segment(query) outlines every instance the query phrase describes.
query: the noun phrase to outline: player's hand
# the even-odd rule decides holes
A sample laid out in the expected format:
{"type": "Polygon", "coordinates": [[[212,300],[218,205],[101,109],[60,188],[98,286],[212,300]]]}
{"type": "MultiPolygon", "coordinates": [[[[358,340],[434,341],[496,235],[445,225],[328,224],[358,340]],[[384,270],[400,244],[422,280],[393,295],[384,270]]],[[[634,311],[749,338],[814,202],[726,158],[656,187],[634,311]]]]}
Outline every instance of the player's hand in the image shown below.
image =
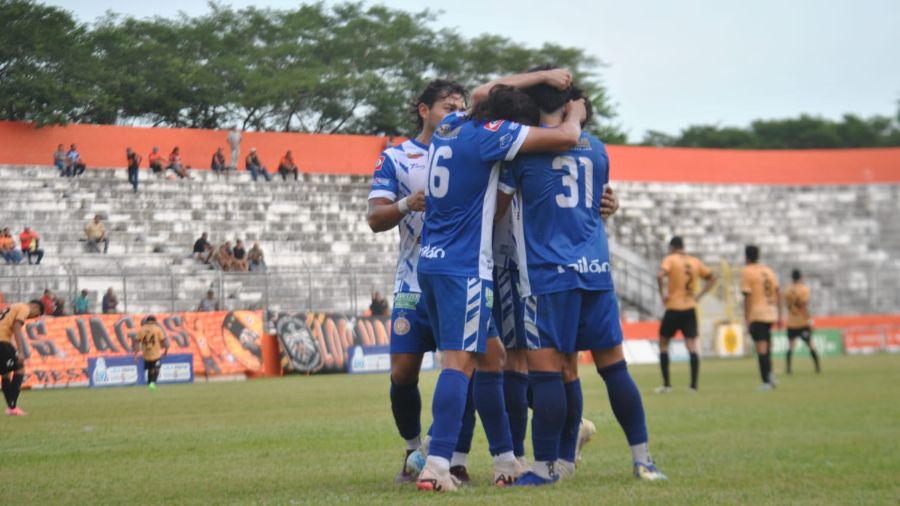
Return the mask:
{"type": "Polygon", "coordinates": [[[550,70],[543,71],[544,83],[560,90],[566,90],[572,85],[572,77],[571,72],[567,69],[552,69],[550,70]]]}
{"type": "Polygon", "coordinates": [[[420,212],[425,210],[425,197],[424,190],[421,190],[410,196],[407,198],[407,202],[408,208],[412,211],[420,212]]]}
{"type": "Polygon", "coordinates": [[[619,202],[611,187],[607,186],[601,198],[601,202],[600,213],[602,218],[605,219],[616,213],[619,207],[619,202]]]}
{"type": "Polygon", "coordinates": [[[565,119],[575,118],[579,124],[583,124],[587,117],[587,115],[584,98],[579,100],[569,101],[565,107],[565,119]]]}

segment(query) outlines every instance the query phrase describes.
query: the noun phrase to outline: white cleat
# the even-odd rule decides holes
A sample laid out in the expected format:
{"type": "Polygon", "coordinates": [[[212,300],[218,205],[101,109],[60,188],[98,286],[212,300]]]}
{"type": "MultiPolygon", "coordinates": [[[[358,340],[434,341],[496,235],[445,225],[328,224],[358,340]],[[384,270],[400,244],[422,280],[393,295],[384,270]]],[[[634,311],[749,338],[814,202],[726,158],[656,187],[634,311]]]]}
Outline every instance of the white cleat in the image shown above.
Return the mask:
{"type": "Polygon", "coordinates": [[[556,465],[556,469],[560,479],[565,480],[570,479],[574,477],[576,472],[576,463],[570,462],[563,460],[557,460],[556,465]]]}
{"type": "Polygon", "coordinates": [[[653,391],[657,394],[664,394],[672,392],[672,387],[668,386],[661,386],[657,388],[653,391]]]}
{"type": "Polygon", "coordinates": [[[757,387],[757,391],[762,392],[769,392],[774,390],[774,385],[770,383],[764,383],[757,387]]]}
{"type": "Polygon", "coordinates": [[[501,488],[512,485],[517,481],[519,477],[527,471],[527,468],[523,466],[517,458],[516,460],[494,462],[493,481],[494,485],[501,488]]]}
{"type": "Polygon", "coordinates": [[[449,469],[438,469],[437,466],[426,464],[418,478],[416,485],[417,489],[422,491],[439,492],[454,492],[458,490],[459,482],[450,472],[449,469]]]}
{"type": "Polygon", "coordinates": [[[648,481],[667,481],[668,479],[655,465],[653,462],[647,463],[649,464],[634,462],[634,476],[638,479],[648,481]]]}
{"type": "Polygon", "coordinates": [[[576,449],[576,456],[575,463],[576,465],[580,463],[582,459],[582,452],[585,445],[590,441],[592,437],[597,431],[595,424],[586,418],[582,418],[579,430],[578,439],[576,449]]]}

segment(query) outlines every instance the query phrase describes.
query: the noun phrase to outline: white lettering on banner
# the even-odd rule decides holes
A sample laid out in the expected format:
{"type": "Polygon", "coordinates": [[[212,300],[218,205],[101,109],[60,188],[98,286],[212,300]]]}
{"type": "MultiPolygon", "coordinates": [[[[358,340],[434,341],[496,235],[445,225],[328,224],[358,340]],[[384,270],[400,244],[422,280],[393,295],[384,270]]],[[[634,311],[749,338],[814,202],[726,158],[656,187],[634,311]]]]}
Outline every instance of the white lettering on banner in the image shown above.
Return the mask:
{"type": "Polygon", "coordinates": [[[565,266],[559,265],[557,272],[561,274],[565,272],[565,267],[568,267],[577,272],[582,274],[589,273],[597,274],[610,272],[611,266],[609,262],[602,262],[598,259],[593,259],[589,261],[586,257],[582,257],[575,262],[565,266]]]}
{"type": "Polygon", "coordinates": [[[443,259],[445,256],[445,252],[442,248],[438,248],[428,245],[422,247],[420,251],[420,256],[429,259],[436,259],[434,258],[443,259]]]}

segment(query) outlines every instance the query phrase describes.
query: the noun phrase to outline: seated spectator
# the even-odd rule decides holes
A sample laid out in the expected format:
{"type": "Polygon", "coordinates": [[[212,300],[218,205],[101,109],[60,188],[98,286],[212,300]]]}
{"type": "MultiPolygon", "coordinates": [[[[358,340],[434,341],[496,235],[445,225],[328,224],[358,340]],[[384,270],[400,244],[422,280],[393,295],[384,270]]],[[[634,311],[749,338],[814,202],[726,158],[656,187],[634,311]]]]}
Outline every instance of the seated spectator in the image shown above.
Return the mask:
{"type": "Polygon", "coordinates": [[[246,251],[242,242],[240,239],[236,239],[235,247],[233,248],[232,253],[234,258],[234,262],[235,270],[244,272],[248,270],[248,264],[246,251]]]}
{"type": "Polygon", "coordinates": [[[84,289],[80,293],[80,295],[75,298],[73,302],[73,306],[74,314],[77,315],[90,314],[90,302],[88,298],[88,291],[84,289]]]}
{"type": "Polygon", "coordinates": [[[164,156],[159,152],[159,148],[154,146],[151,152],[148,157],[149,166],[153,174],[160,174],[163,172],[164,156]]]}
{"type": "Polygon", "coordinates": [[[27,257],[30,266],[34,257],[38,257],[34,265],[39,265],[44,255],[44,251],[39,248],[39,243],[40,237],[37,232],[26,226],[23,231],[19,236],[20,243],[22,251],[27,257]]]}
{"type": "Polygon", "coordinates": [[[187,170],[183,164],[181,159],[180,152],[180,148],[176,146],[171,153],[169,157],[169,165],[167,166],[167,170],[171,170],[178,178],[187,178],[188,174],[187,170]]]}
{"type": "Polygon", "coordinates": [[[211,170],[216,174],[227,174],[229,167],[227,166],[223,150],[223,148],[219,147],[214,154],[211,161],[211,170]]]}
{"type": "Polygon", "coordinates": [[[266,168],[261,164],[255,147],[250,149],[250,152],[245,160],[246,164],[246,169],[250,172],[252,181],[257,181],[260,174],[267,181],[271,181],[271,177],[266,168]]]}
{"type": "Polygon", "coordinates": [[[101,221],[102,216],[98,214],[94,216],[93,220],[89,222],[85,225],[84,230],[87,241],[89,252],[100,253],[99,243],[103,243],[103,254],[107,253],[109,244],[108,237],[106,233],[105,228],[101,221]]]}
{"type": "Polygon", "coordinates": [[[219,302],[216,300],[214,291],[210,289],[207,293],[206,297],[201,300],[198,306],[197,311],[202,312],[206,312],[217,311],[220,309],[219,302]]]}
{"type": "Polygon", "coordinates": [[[61,177],[65,176],[66,168],[66,153],[63,144],[59,144],[53,156],[54,158],[54,165],[59,171],[61,177]]]}
{"type": "Polygon", "coordinates": [[[211,258],[215,251],[215,248],[208,242],[208,233],[203,232],[200,238],[195,241],[193,248],[192,256],[198,260],[206,264],[210,263],[211,258]]]}
{"type": "Polygon", "coordinates": [[[257,240],[249,251],[248,253],[249,271],[266,271],[266,265],[264,259],[264,254],[257,240]]]}
{"type": "Polygon", "coordinates": [[[229,271],[234,270],[234,266],[235,262],[230,242],[228,240],[217,249],[215,256],[215,264],[224,271],[229,271]]]}
{"type": "Polygon", "coordinates": [[[69,150],[66,154],[66,162],[67,160],[65,175],[68,177],[74,175],[75,167],[76,162],[80,159],[80,155],[78,152],[75,144],[71,144],[69,150]]]}
{"type": "Polygon", "coordinates": [[[298,180],[299,169],[294,162],[291,149],[290,151],[289,149],[279,163],[278,172],[286,182],[289,174],[293,174],[295,182],[298,180]]]}
{"type": "Polygon", "coordinates": [[[53,315],[56,309],[56,298],[50,289],[44,289],[43,296],[39,299],[44,308],[44,315],[53,315]]]}
{"type": "Polygon", "coordinates": [[[374,292],[372,296],[372,301],[369,308],[372,316],[389,316],[390,309],[388,304],[385,298],[381,296],[379,292],[374,292]]]}
{"type": "Polygon", "coordinates": [[[57,317],[65,315],[65,301],[60,297],[54,297],[54,310],[52,315],[57,317]]]}
{"type": "Polygon", "coordinates": [[[73,171],[72,175],[73,177],[82,175],[86,169],[86,164],[80,155],[75,162],[73,167],[73,171]]]}
{"type": "Polygon", "coordinates": [[[117,297],[114,292],[112,287],[109,287],[106,293],[103,297],[101,302],[102,312],[104,314],[112,314],[117,313],[117,309],[118,301],[117,297]]]}
{"type": "Polygon", "coordinates": [[[7,264],[17,264],[21,262],[23,258],[22,252],[16,248],[15,241],[8,228],[4,228],[0,233],[0,256],[4,259],[7,264]]]}

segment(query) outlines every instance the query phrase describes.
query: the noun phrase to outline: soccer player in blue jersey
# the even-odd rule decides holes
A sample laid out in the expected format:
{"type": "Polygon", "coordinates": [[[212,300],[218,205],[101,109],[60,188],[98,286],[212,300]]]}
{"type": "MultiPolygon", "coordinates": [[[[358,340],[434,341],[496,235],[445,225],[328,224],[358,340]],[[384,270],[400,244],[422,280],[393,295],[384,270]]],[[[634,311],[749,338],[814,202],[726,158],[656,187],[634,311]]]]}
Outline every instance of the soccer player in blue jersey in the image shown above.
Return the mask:
{"type": "MultiPolygon", "coordinates": [[[[564,153],[521,156],[508,165],[510,178],[503,183],[516,188],[521,209],[521,220],[516,220],[521,294],[525,299],[525,327],[528,350],[529,381],[533,394],[533,416],[532,429],[535,463],[531,471],[520,478],[516,485],[542,485],[556,482],[560,476],[557,460],[574,471],[575,449],[582,408],[581,388],[577,375],[577,351],[591,350],[598,371],[605,382],[613,411],[631,446],[635,477],[657,481],[666,478],[655,466],[649,452],[647,432],[641,396],[626,368],[622,346],[622,332],[610,268],[607,239],[599,208],[604,186],[609,180],[609,162],[604,145],[590,134],[581,133],[577,144],[564,153]]],[[[559,126],[565,117],[563,106],[578,95],[537,84],[526,91],[541,108],[541,123],[549,127],[559,126]]]]}
{"type": "MultiPolygon", "coordinates": [[[[377,160],[369,198],[368,222],[374,233],[398,228],[400,236],[400,248],[394,292],[391,332],[391,406],[397,428],[406,443],[406,457],[421,446],[421,399],[418,387],[418,380],[424,353],[435,350],[435,342],[421,296],[416,270],[418,262],[427,180],[427,151],[434,129],[447,114],[465,109],[467,92],[462,85],[448,80],[438,79],[430,82],[413,103],[412,113],[420,133],[414,138],[385,150],[377,160]]],[[[469,436],[461,438],[463,447],[468,447],[475,424],[474,409],[470,408],[466,412],[464,432],[469,436]]],[[[416,481],[417,474],[408,471],[404,456],[404,465],[395,481],[399,483],[416,481]]],[[[467,474],[463,465],[454,469],[462,478],[467,474]]]]}
{"type": "MultiPolygon", "coordinates": [[[[438,348],[444,353],[444,368],[439,377],[434,395],[432,437],[428,459],[417,483],[420,490],[456,491],[456,484],[449,472],[450,460],[460,429],[468,385],[479,355],[485,352],[493,295],[493,263],[492,240],[496,198],[501,161],[513,159],[519,152],[562,152],[575,146],[581,134],[580,123],[585,114],[583,101],[567,104],[568,116],[557,129],[532,128],[508,119],[532,118],[534,107],[530,99],[515,89],[543,83],[564,89],[570,85],[571,77],[568,72],[554,70],[508,77],[482,86],[473,95],[474,108],[467,114],[457,113],[448,115],[435,131],[429,151],[429,172],[426,196],[426,212],[418,270],[419,282],[438,348]]],[[[480,391],[476,377],[475,401],[495,456],[495,467],[505,464],[517,467],[505,414],[501,381],[487,380],[480,391]],[[486,410],[502,413],[502,417],[487,416],[486,410]],[[493,447],[500,440],[508,447],[493,447]],[[488,406],[487,398],[497,400],[488,406]]]]}

